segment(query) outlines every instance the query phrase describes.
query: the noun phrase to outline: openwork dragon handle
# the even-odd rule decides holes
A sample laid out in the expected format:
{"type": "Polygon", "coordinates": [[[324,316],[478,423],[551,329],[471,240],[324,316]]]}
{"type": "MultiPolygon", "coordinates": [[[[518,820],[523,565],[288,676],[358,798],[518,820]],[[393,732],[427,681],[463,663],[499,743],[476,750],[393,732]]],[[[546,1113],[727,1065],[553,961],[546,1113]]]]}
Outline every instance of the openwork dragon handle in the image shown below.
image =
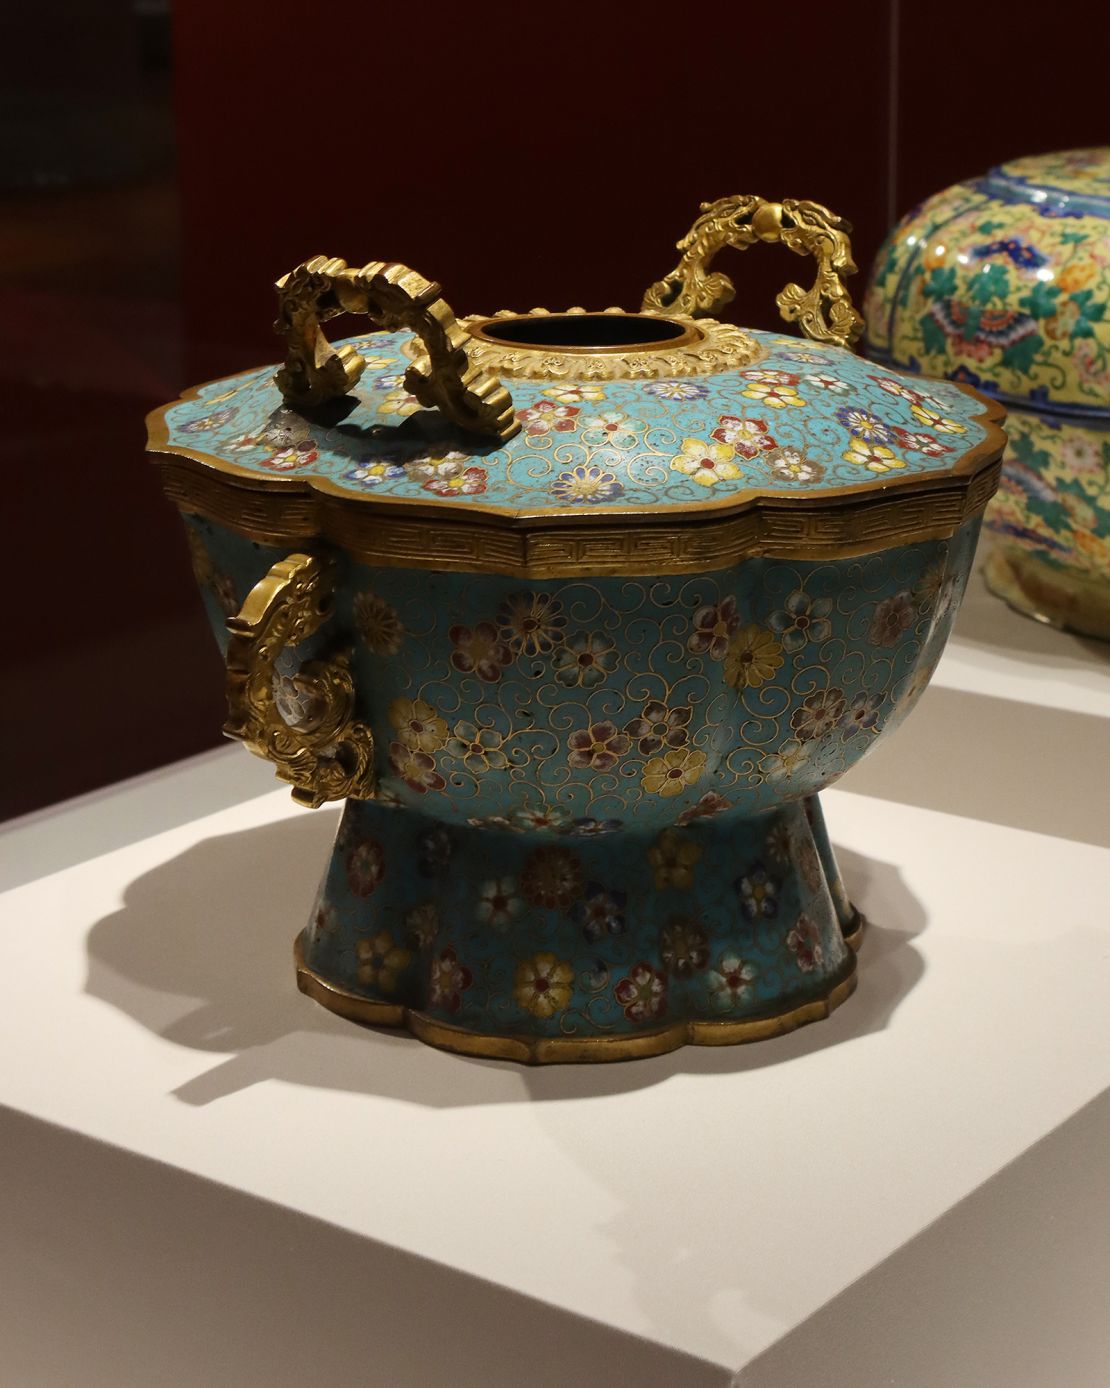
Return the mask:
{"type": "Polygon", "coordinates": [[[335,584],[334,564],[306,554],[295,554],[274,564],[248,595],[239,613],[228,620],[227,685],[229,715],[223,730],[227,736],[244,742],[253,753],[272,762],[279,777],[291,783],[295,801],[315,809],[326,801],[347,797],[366,799],[374,795],[373,740],[369,727],[353,718],[355,690],[347,651],[330,659],[308,661],[292,676],[278,674],[277,661],[287,647],[295,646],[319,629],[331,614],[335,584]]]}
{"type": "Polygon", "coordinates": [[[397,262],[372,262],[360,268],[349,268],[344,260],[318,256],[308,260],[277,282],[280,312],[274,328],[288,344],[285,363],[274,378],[287,404],[298,408],[312,407],[349,392],[361,374],[365,363],[353,345],[334,349],[323,334],[320,323],[345,312],[367,314],[380,329],[411,331],[421,339],[425,352],[406,369],[404,387],[424,406],[437,409],[463,429],[507,440],[519,431],[510,394],[494,375],[471,364],[466,351],[468,337],[441,296],[441,287],[397,262]]]}
{"type": "Polygon", "coordinates": [[[699,316],[713,316],[736,296],[731,279],[719,272],[709,273],[709,263],[725,245],[742,250],[758,241],[780,242],[798,255],[811,254],[817,262],[817,279],[809,290],[790,282],[775,299],[784,320],[798,322],[807,338],[849,348],[862,333],[863,320],[852,304],[843,278],[856,272],[849,239],[851,225],[820,204],[787,198],[778,204],[753,195],[741,195],[701,204],[702,213],[686,236],[676,244],[683,256],[673,271],[646,291],[642,307],[645,312],[676,312],[699,316]]]}

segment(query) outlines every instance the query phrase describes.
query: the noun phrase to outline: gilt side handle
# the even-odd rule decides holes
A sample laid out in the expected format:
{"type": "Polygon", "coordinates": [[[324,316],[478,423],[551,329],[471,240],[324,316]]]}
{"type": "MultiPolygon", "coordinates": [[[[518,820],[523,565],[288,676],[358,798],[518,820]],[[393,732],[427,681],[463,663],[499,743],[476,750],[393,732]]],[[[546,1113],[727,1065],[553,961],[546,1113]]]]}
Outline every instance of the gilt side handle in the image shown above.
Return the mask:
{"type": "Polygon", "coordinates": [[[851,348],[862,332],[864,322],[852,303],[844,278],[856,272],[849,237],[851,225],[818,203],[785,198],[780,204],[749,194],[701,204],[701,214],[687,235],[676,244],[682,255],[675,269],[648,290],[641,305],[645,312],[676,312],[696,316],[713,316],[736,296],[734,286],[726,274],[708,271],[711,260],[726,245],[742,250],[758,241],[780,242],[798,255],[812,255],[817,263],[817,277],[810,290],[791,282],[775,298],[784,321],[798,322],[804,334],[814,340],[851,348]]]}
{"type": "Polygon", "coordinates": [[[344,312],[368,315],[379,329],[410,331],[419,338],[425,350],[406,370],[404,386],[424,406],[437,409],[463,429],[505,441],[519,431],[510,394],[495,375],[471,364],[466,351],[468,336],[441,295],[441,286],[394,262],[372,262],[355,269],[342,260],[317,255],[277,281],[279,308],[275,329],[286,341],[286,360],[274,379],[285,401],[294,408],[311,408],[349,392],[363,371],[364,360],[352,345],[334,348],[323,334],[321,323],[344,312]]]}
{"type": "Polygon", "coordinates": [[[333,562],[305,554],[294,554],[276,563],[250,591],[240,611],[228,620],[227,681],[228,716],[223,732],[273,764],[279,777],[292,784],[294,800],[313,809],[327,801],[348,797],[366,799],[374,795],[373,738],[369,727],[354,718],[355,690],[348,651],[303,663],[294,675],[280,674],[277,663],[283,652],[317,632],[331,616],[336,588],[333,562]]]}

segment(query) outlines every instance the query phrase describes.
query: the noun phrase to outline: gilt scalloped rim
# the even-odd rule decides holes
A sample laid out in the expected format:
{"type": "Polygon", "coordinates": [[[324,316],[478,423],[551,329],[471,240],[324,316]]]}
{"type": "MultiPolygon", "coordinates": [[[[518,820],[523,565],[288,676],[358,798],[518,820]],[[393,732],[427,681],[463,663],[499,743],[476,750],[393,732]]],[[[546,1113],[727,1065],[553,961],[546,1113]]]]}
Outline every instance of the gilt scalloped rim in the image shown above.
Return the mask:
{"type": "MultiPolygon", "coordinates": [[[[298,989],[338,1016],[365,1025],[405,1030],[423,1042],[454,1053],[530,1065],[631,1060],[666,1054],[690,1045],[713,1046],[744,1044],[779,1036],[827,1017],[854,992],[858,981],[855,945],[850,946],[841,975],[825,995],[780,1013],[737,1021],[684,1019],[655,1030],[632,1035],[607,1035],[579,1037],[544,1037],[519,1034],[480,1034],[447,1024],[423,1012],[400,1005],[376,1002],[327,980],[306,965],[302,937],[298,936],[293,947],[298,989]]],[[[851,937],[858,943],[864,927],[864,918],[855,912],[851,937]]]]}
{"type": "MultiPolygon", "coordinates": [[[[689,571],[725,566],[751,553],[800,558],[864,553],[918,540],[946,537],[985,506],[995,489],[1005,440],[1003,406],[960,382],[925,383],[982,406],[961,416],[974,445],[928,470],[872,475],[850,485],[798,488],[749,486],[679,504],[535,504],[527,507],[492,504],[480,496],[443,499],[428,491],[404,497],[354,491],[330,477],[306,472],[265,473],[171,438],[170,413],[184,403],[206,400],[273,370],[269,367],[195,387],[148,416],[148,450],[158,458],[166,491],[182,510],[209,516],[261,542],[328,538],[370,562],[539,575],[586,572],[633,573],[689,571]]],[[[922,378],[885,370],[920,392],[922,378]]],[[[812,345],[799,340],[795,349],[805,352],[812,345]]]]}

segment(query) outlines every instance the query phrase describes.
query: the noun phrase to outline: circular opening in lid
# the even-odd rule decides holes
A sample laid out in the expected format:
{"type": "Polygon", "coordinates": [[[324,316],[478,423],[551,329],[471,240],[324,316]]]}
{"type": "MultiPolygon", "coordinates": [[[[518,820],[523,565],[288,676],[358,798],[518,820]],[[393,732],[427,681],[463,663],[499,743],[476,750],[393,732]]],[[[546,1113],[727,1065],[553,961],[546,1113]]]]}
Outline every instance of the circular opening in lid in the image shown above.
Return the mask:
{"type": "Polygon", "coordinates": [[[525,315],[487,320],[471,325],[470,330],[475,337],[495,343],[525,349],[592,352],[603,351],[639,351],[679,346],[699,339],[703,335],[694,326],[656,315],[591,313],[525,315]]]}

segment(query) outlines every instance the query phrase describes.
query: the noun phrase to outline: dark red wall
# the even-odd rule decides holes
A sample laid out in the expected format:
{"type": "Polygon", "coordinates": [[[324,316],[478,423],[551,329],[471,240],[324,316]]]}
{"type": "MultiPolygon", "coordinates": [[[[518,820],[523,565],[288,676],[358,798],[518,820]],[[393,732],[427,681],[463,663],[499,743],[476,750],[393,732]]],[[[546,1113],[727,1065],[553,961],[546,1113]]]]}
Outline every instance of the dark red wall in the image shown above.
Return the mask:
{"type": "MultiPolygon", "coordinates": [[[[701,200],[742,191],[822,200],[856,224],[857,289],[891,218],[927,194],[1010,155],[1110,141],[1101,81],[1084,73],[1092,10],[1070,0],[1033,24],[995,6],[859,4],[834,11],[814,0],[784,5],[310,5],[282,0],[179,0],[173,26],[173,107],[159,30],[120,0],[65,0],[83,60],[56,67],[49,84],[18,69],[0,119],[0,148],[27,152],[30,112],[36,135],[27,161],[53,173],[49,187],[16,171],[0,198],[0,300],[10,330],[0,337],[0,399],[15,500],[7,515],[22,599],[8,606],[8,730],[0,816],[32,808],[218,743],[222,711],[221,671],[193,589],[178,524],[142,455],[142,414],[189,383],[274,358],[272,280],[310,253],[402,260],[440,282],[456,311],[634,304],[666,269],[701,200]]],[[[806,269],[782,249],[758,247],[728,262],[740,290],[729,316],[760,327],[775,323],[774,292],[806,269]]],[[[17,21],[27,51],[42,39],[32,13],[17,21]]]]}
{"type": "MultiPolygon", "coordinates": [[[[440,282],[456,311],[637,303],[645,288],[675,262],[674,243],[696,217],[699,201],[745,190],[816,198],[855,219],[864,257],[884,231],[888,33],[884,22],[852,39],[852,62],[874,80],[847,80],[821,60],[815,39],[828,8],[808,2],[790,8],[720,5],[680,18],[676,7],[567,3],[526,6],[495,0],[480,7],[401,5],[375,7],[372,23],[351,25],[351,7],[322,6],[346,40],[321,41],[328,19],[288,0],[242,0],[232,9],[213,0],[195,0],[180,9],[177,30],[180,172],[183,195],[186,329],[196,371],[225,370],[273,350],[267,331],[272,315],[271,280],[316,250],[351,260],[399,259],[440,282]],[[833,96],[835,112],[822,111],[823,94],[833,96]]],[[[762,249],[738,265],[741,317],[774,321],[773,294],[797,267],[788,252],[762,249]]]]}

